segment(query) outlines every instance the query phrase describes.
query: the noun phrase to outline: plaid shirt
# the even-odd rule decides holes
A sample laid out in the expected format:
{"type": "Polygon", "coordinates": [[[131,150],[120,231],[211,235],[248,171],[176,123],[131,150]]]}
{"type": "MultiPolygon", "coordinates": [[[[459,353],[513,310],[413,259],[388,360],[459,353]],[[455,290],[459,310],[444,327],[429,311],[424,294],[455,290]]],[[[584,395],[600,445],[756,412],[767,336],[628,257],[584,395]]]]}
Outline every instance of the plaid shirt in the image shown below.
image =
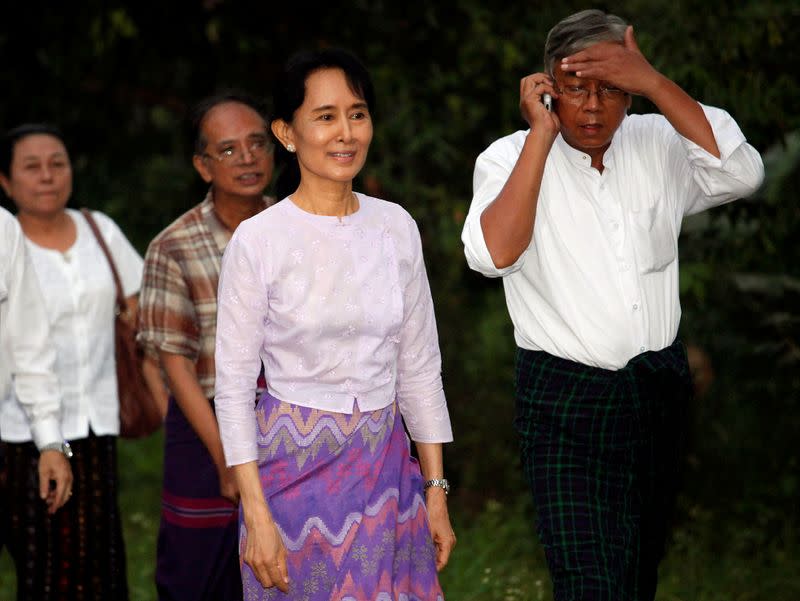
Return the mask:
{"type": "MultiPolygon", "coordinates": [[[[149,355],[157,357],[159,351],[186,356],[194,362],[199,383],[208,399],[214,398],[215,366],[214,361],[217,307],[217,290],[222,256],[232,234],[216,216],[211,191],[203,202],[188,211],[166,228],[151,242],[146,253],[143,278],[139,300],[138,341],[149,355]]],[[[265,197],[265,208],[275,200],[265,197]]]]}

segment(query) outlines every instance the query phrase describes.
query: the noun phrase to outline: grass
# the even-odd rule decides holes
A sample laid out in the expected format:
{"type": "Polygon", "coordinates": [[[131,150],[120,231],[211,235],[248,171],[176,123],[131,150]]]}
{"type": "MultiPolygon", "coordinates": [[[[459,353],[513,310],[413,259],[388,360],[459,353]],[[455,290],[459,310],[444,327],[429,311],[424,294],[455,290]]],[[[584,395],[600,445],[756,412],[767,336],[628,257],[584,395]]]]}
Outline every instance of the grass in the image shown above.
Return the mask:
{"type": "MultiPolygon", "coordinates": [[[[740,526],[720,519],[714,510],[696,506],[688,509],[661,570],[661,581],[657,601],[797,601],[800,597],[800,547],[792,525],[787,523],[785,530],[768,537],[749,526],[740,526]]],[[[532,510],[525,495],[518,500],[504,504],[489,500],[477,515],[460,510],[457,496],[453,498],[451,511],[458,538],[457,548],[440,580],[449,601],[551,601],[550,584],[542,551],[532,530],[532,510]]],[[[132,601],[154,601],[156,597],[153,583],[156,537],[159,517],[162,437],[158,434],[143,441],[121,441],[119,447],[122,508],[127,549],[129,582],[132,601]]],[[[0,600],[15,599],[15,581],[8,553],[0,553],[0,600]]]]}
{"type": "Polygon", "coordinates": [[[131,601],[148,601],[156,599],[154,576],[156,556],[156,540],[160,516],[161,501],[160,497],[162,477],[163,429],[156,434],[142,441],[121,441],[119,445],[120,507],[124,521],[124,533],[126,544],[129,587],[131,601]]]}
{"type": "Polygon", "coordinates": [[[493,501],[487,503],[483,512],[472,518],[459,514],[456,506],[451,509],[454,528],[457,534],[457,546],[448,565],[441,575],[441,583],[448,599],[460,601],[540,601],[551,598],[549,579],[543,553],[532,531],[529,506],[525,498],[514,504],[506,505],[493,501]]]}
{"type": "MultiPolygon", "coordinates": [[[[784,531],[765,544],[763,533],[755,534],[750,526],[738,526],[730,522],[722,524],[713,511],[696,506],[688,510],[682,523],[674,532],[672,544],[660,570],[660,581],[656,601],[799,601],[800,594],[800,549],[793,525],[787,522],[784,531]]],[[[515,503],[505,505],[490,501],[478,516],[469,520],[454,508],[454,524],[458,537],[457,550],[440,579],[448,599],[456,601],[552,601],[550,583],[542,551],[533,532],[533,510],[524,496],[515,503]]]]}

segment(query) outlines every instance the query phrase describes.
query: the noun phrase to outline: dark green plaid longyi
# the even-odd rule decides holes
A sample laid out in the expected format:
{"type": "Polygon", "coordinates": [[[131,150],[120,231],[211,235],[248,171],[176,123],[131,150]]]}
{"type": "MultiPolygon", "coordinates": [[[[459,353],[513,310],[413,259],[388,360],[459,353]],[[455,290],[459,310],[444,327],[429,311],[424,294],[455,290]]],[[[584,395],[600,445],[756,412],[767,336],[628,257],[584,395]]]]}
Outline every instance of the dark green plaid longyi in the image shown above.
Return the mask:
{"type": "Polygon", "coordinates": [[[691,395],[691,381],[684,347],[679,341],[661,351],[644,353],[631,360],[623,369],[612,371],[587,366],[540,352],[518,349],[516,369],[516,408],[515,427],[520,439],[523,468],[531,488],[537,512],[537,531],[544,547],[553,583],[555,600],[652,601],[656,592],[657,566],[663,554],[667,523],[673,508],[685,429],[687,403],[691,395]]]}

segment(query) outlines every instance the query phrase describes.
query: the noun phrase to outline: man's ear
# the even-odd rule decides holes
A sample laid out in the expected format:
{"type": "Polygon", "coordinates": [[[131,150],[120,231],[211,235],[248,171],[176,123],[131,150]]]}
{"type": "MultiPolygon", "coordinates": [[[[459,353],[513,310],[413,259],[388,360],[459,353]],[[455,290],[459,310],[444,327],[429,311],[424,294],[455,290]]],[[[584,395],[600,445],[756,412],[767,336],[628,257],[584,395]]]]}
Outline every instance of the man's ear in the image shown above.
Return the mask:
{"type": "Polygon", "coordinates": [[[211,183],[212,179],[212,175],[205,161],[203,156],[196,154],[192,158],[193,165],[195,169],[201,177],[206,183],[211,183]]]}
{"type": "Polygon", "coordinates": [[[281,119],[276,119],[271,122],[271,130],[283,147],[286,148],[288,144],[293,143],[293,138],[291,126],[288,123],[281,119]]]}

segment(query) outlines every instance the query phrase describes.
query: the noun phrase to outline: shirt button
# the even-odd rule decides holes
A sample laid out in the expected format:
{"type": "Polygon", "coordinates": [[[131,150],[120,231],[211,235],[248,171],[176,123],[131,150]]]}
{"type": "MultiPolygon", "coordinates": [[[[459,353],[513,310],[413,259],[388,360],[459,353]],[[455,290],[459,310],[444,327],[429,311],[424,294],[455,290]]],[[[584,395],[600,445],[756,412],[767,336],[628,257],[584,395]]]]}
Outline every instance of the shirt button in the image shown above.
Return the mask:
{"type": "Polygon", "coordinates": [[[639,349],[640,352],[644,352],[645,350],[645,346],[641,346],[639,349]]]}
{"type": "Polygon", "coordinates": [[[614,230],[618,230],[620,226],[621,225],[617,222],[612,222],[612,226],[614,230]]]}
{"type": "Polygon", "coordinates": [[[632,309],[635,311],[638,310],[639,307],[638,303],[636,303],[632,305],[632,309]]]}

